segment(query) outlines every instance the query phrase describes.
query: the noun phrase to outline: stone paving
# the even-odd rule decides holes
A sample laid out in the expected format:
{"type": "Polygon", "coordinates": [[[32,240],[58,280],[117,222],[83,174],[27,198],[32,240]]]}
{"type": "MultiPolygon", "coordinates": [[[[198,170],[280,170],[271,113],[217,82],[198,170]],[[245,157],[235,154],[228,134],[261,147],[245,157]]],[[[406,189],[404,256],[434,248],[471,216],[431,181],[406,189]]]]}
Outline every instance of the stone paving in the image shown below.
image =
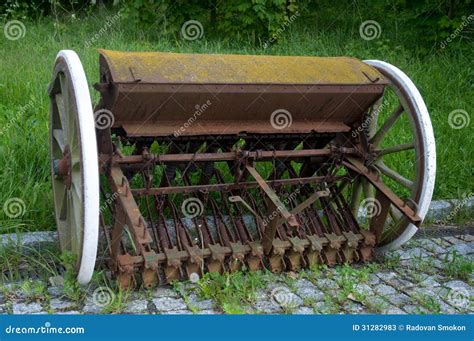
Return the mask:
{"type": "MultiPolygon", "coordinates": [[[[348,267],[340,266],[280,275],[272,275],[264,287],[257,289],[243,307],[245,313],[277,314],[281,313],[304,314],[324,314],[329,313],[360,314],[371,313],[394,314],[440,313],[445,314],[474,313],[474,274],[462,272],[466,267],[471,270],[474,254],[474,238],[471,234],[453,237],[411,240],[404,248],[388,254],[383,258],[372,264],[348,267]]],[[[220,314],[233,311],[228,306],[220,304],[218,300],[204,299],[199,284],[186,282],[174,287],[161,287],[148,291],[134,291],[117,300],[117,294],[106,288],[91,287],[86,290],[84,299],[72,300],[63,287],[63,279],[51,277],[49,283],[40,283],[34,280],[26,286],[22,283],[8,283],[0,287],[0,314],[87,314],[110,313],[143,314],[220,314]]]]}

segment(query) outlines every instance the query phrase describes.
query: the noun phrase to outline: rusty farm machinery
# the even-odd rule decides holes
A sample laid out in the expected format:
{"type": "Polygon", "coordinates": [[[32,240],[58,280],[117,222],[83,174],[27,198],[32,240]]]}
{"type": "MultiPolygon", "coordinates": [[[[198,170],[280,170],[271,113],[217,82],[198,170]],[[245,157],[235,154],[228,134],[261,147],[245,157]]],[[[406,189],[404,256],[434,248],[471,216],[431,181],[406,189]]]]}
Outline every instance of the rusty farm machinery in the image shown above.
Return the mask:
{"type": "Polygon", "coordinates": [[[130,288],[139,285],[148,288],[174,280],[199,277],[206,272],[267,269],[274,272],[293,271],[316,264],[334,264],[370,261],[375,253],[399,247],[413,236],[425,217],[432,196],[435,174],[435,143],[428,111],[418,90],[405,73],[386,62],[342,57],[327,58],[305,57],[122,52],[101,50],[99,58],[100,78],[94,87],[101,97],[93,107],[86,77],[79,58],[74,51],[64,50],[58,53],[49,90],[51,104],[50,123],[51,163],[55,213],[61,249],[71,252],[77,258],[77,277],[80,284],[89,282],[95,267],[99,236],[106,242],[110,267],[121,287],[130,288]]]}

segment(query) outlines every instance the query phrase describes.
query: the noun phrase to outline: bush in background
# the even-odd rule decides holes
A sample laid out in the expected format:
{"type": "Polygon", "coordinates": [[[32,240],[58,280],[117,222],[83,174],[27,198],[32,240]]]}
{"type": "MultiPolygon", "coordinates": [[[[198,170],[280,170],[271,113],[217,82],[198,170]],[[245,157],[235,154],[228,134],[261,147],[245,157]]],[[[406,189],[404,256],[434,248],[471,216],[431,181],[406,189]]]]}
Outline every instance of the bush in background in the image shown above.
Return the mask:
{"type": "Polygon", "coordinates": [[[208,39],[217,38],[224,41],[250,41],[262,45],[276,42],[297,16],[301,26],[310,26],[325,30],[335,29],[355,32],[363,20],[375,20],[380,24],[385,34],[383,38],[394,43],[417,49],[421,53],[429,53],[434,46],[439,47],[450,38],[454,31],[459,33],[455,36],[457,43],[473,41],[474,9],[474,0],[355,0],[351,1],[317,0],[93,0],[89,1],[73,0],[6,0],[0,7],[0,18],[30,19],[42,16],[53,16],[58,19],[63,16],[95,14],[105,7],[119,9],[129,22],[147,31],[155,31],[157,36],[163,35],[179,37],[184,24],[191,20],[199,22],[203,29],[203,33],[208,39]]]}
{"type": "Polygon", "coordinates": [[[222,39],[250,39],[255,42],[269,39],[273,35],[297,12],[298,8],[297,0],[241,0],[235,1],[213,0],[166,0],[156,1],[135,0],[124,2],[124,15],[131,19],[135,24],[150,27],[156,25],[154,29],[159,29],[167,33],[176,35],[180,33],[184,23],[190,20],[198,21],[204,27],[206,36],[218,36],[222,39]]]}

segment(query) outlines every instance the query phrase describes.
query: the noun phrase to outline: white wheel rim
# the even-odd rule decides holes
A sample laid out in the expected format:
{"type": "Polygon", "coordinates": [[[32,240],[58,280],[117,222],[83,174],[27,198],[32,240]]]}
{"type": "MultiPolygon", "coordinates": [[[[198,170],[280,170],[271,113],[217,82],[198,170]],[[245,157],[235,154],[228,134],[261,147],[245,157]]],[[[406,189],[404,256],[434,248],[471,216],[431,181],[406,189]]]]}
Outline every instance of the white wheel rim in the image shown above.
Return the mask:
{"type": "Polygon", "coordinates": [[[80,284],[85,284],[89,283],[92,277],[96,261],[99,229],[99,207],[100,203],[99,194],[99,178],[98,157],[94,116],[87,80],[81,63],[79,58],[75,52],[71,50],[61,50],[56,57],[56,63],[60,60],[64,61],[67,69],[70,75],[70,85],[76,101],[76,110],[77,114],[76,121],[79,138],[81,162],[82,180],[82,193],[83,225],[82,245],[80,261],[78,269],[77,279],[80,284]]]}
{"type": "MultiPolygon", "coordinates": [[[[421,95],[414,84],[405,73],[396,67],[388,63],[377,60],[364,60],[365,63],[376,68],[386,76],[400,85],[401,89],[406,93],[413,108],[413,119],[420,123],[421,129],[421,142],[425,151],[424,162],[423,177],[421,183],[421,193],[416,212],[423,220],[428,212],[434,189],[436,170],[436,152],[434,135],[429,113],[421,95]]],[[[414,224],[409,224],[399,236],[389,243],[376,249],[381,252],[384,252],[398,248],[409,240],[417,232],[418,228],[414,224]]]]}

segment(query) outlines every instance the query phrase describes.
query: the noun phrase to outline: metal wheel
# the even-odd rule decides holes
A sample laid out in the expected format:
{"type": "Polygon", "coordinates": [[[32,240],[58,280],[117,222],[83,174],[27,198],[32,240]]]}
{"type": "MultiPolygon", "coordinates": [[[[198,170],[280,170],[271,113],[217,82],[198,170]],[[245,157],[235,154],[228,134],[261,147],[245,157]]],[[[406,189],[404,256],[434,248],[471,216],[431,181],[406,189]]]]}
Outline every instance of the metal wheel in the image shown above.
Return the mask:
{"type": "Polygon", "coordinates": [[[57,55],[51,84],[49,90],[51,104],[50,123],[51,166],[55,214],[61,250],[70,252],[77,257],[76,269],[78,282],[82,284],[88,283],[92,276],[95,264],[97,251],[99,219],[99,182],[98,159],[93,111],[86,77],[80,61],[76,53],[70,50],[62,50],[57,55]]]}
{"type": "MultiPolygon", "coordinates": [[[[426,216],[433,193],[436,169],[436,155],[434,135],[428,111],[419,91],[405,73],[392,65],[382,61],[374,60],[363,61],[374,67],[386,77],[390,83],[386,88],[383,96],[366,115],[364,131],[367,136],[369,152],[373,159],[372,164],[384,181],[399,197],[404,198],[410,202],[416,212],[422,219],[426,216]]],[[[382,252],[399,247],[410,239],[417,232],[417,227],[410,223],[406,219],[392,204],[376,200],[375,190],[365,179],[359,178],[354,183],[351,194],[352,208],[356,214],[362,204],[372,206],[369,210],[378,212],[384,210],[383,206],[387,204],[388,214],[378,244],[378,250],[382,252]]]]}

